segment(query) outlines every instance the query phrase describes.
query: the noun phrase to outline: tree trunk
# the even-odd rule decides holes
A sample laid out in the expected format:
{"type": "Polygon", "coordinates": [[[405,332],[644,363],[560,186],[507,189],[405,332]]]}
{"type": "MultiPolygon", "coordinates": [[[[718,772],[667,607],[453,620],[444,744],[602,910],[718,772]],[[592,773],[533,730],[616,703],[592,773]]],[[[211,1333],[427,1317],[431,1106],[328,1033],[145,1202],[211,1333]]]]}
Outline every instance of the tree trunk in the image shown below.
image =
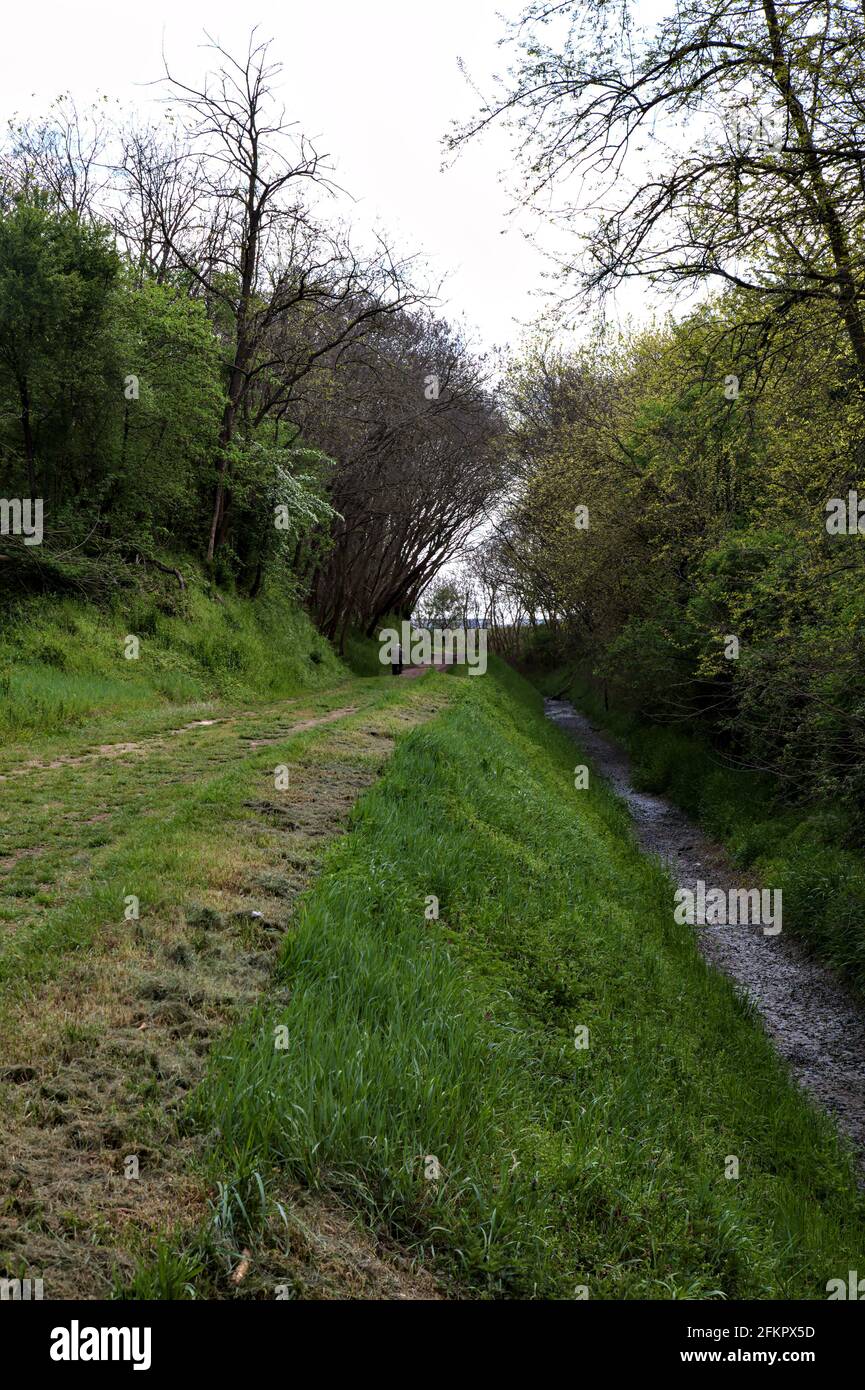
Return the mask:
{"type": "Polygon", "coordinates": [[[796,133],[815,192],[819,218],[828,240],[835,268],[839,310],[849,338],[861,380],[865,383],[865,327],[857,303],[857,293],[847,232],[830,195],[802,103],[794,89],[784,48],[775,0],[762,0],[772,55],[774,78],[783,96],[785,105],[796,133]]]}

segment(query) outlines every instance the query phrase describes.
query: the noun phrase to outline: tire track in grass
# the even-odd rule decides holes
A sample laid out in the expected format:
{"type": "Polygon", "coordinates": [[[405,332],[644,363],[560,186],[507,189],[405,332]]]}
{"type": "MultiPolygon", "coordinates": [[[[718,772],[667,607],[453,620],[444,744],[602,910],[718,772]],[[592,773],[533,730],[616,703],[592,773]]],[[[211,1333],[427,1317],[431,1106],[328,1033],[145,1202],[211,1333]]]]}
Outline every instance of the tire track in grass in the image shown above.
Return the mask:
{"type": "MultiPolygon", "coordinates": [[[[277,946],[291,925],[294,900],[313,874],[325,844],[343,830],[355,798],[376,778],[400,731],[430,717],[447,697],[427,684],[375,688],[362,709],[351,705],[286,727],[264,727],[213,766],[210,728],[162,812],[99,858],[82,892],[11,943],[1,978],[0,1023],[5,1041],[0,1069],[0,1277],[43,1278],[46,1298],[103,1298],[173,1226],[201,1223],[211,1195],[196,1170],[202,1141],[182,1134],[176,1119],[221,1033],[255,1002],[268,979],[277,946]],[[139,917],[125,921],[122,902],[132,893],[140,899],[139,917]],[[288,767],[288,790],[274,790],[274,763],[288,767]]],[[[385,1259],[336,1209],[307,1204],[292,1229],[292,1249],[281,1258],[292,1279],[323,1297],[344,1279],[364,1296],[425,1296],[433,1287],[404,1269],[397,1252],[385,1259]]],[[[97,775],[99,764],[86,764],[75,772],[82,779],[97,775]]],[[[244,1287],[255,1292],[255,1274],[244,1287]]]]}

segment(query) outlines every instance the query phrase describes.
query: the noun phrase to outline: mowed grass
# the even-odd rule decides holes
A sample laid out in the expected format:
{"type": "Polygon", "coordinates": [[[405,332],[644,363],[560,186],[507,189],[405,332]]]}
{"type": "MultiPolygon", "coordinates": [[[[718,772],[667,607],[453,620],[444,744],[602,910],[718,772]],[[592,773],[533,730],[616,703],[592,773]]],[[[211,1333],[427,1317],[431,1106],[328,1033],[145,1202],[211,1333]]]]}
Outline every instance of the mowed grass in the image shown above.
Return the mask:
{"type": "MultiPolygon", "coordinates": [[[[625,1299],[826,1298],[826,1282],[865,1265],[865,1211],[849,1158],[829,1121],[791,1084],[760,1027],[725,979],[707,970],[687,928],[673,924],[669,883],[632,845],[625,811],[600,785],[574,790],[578,749],[543,719],[539,698],[519,678],[496,665],[487,677],[452,682],[456,699],[436,720],[403,738],[381,781],[355,807],[352,833],[333,845],[281,951],[273,994],[218,1049],[188,1111],[187,1125],[210,1143],[208,1175],[218,1195],[217,1223],[241,1251],[266,1234],[272,1247],[274,1205],[294,1184],[339,1194],[373,1229],[481,1296],[625,1299]]],[[[206,1233],[144,1266],[126,1297],[208,1294],[206,1233]]]]}
{"type": "Polygon", "coordinates": [[[354,679],[304,613],[278,593],[251,602],[229,597],[218,603],[206,593],[200,576],[186,594],[134,592],[104,609],[56,598],[22,600],[0,626],[0,980],[13,981],[23,968],[86,942],[95,922],[122,918],[124,897],[141,885],[160,898],[173,889],[165,861],[168,845],[177,844],[188,862],[190,826],[214,797],[207,783],[295,724],[393,696],[384,683],[354,679]],[[138,634],[139,657],[126,660],[126,637],[138,634]]]}
{"type": "Polygon", "coordinates": [[[215,843],[238,810],[239,790],[252,768],[272,788],[275,762],[297,757],[316,733],[344,710],[389,709],[411,693],[400,686],[354,679],[297,700],[255,705],[249,710],[214,702],[206,706],[169,706],[120,725],[106,717],[80,731],[76,742],[53,740],[37,749],[24,745],[6,747],[0,757],[2,799],[0,812],[0,984],[13,993],[62,963],[64,954],[84,947],[106,922],[123,922],[127,896],[135,894],[142,904],[171,904],[188,880],[207,884],[199,840],[210,835],[215,843]]]}
{"type": "MultiPolygon", "coordinates": [[[[293,701],[247,707],[215,706],[216,723],[188,722],[190,710],[173,709],[171,730],[150,720],[140,738],[96,749],[90,725],[53,760],[42,747],[4,750],[0,851],[0,1160],[0,1276],[44,1278],[47,1297],[105,1297],[173,1222],[194,1223],[207,1208],[207,1187],[174,1118],[222,1034],[256,1005],[293,917],[293,906],[331,837],[342,832],[350,805],[391,753],[395,736],[440,707],[452,683],[435,675],[421,682],[355,680],[293,701]],[[141,1159],[138,1180],[126,1183],[121,1159],[129,1153],[141,1159]]],[[[295,1262],[307,1280],[320,1285],[324,1274],[314,1251],[295,1262]]]]}

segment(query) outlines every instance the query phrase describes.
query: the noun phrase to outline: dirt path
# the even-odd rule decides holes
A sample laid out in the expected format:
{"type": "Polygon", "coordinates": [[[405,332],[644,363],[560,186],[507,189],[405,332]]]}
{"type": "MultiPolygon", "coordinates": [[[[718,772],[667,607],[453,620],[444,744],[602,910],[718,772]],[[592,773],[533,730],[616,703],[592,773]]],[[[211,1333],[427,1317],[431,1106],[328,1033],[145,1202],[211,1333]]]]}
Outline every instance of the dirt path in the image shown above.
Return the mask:
{"type": "Polygon", "coordinates": [[[432,663],[409,666],[406,666],[400,671],[399,676],[404,679],[409,679],[416,678],[431,670],[435,670],[440,672],[447,669],[447,663],[442,662],[438,663],[432,663]]]}
{"type": "MultiPolygon", "coordinates": [[[[192,731],[227,724],[235,724],[242,719],[256,718],[256,712],[247,712],[238,716],[196,720],[179,728],[170,730],[167,737],[153,736],[140,741],[103,744],[81,755],[63,755],[49,761],[32,759],[0,776],[0,783],[11,777],[31,775],[36,772],[67,767],[77,767],[87,763],[104,759],[122,757],[143,752],[147,753],[168,747],[169,740],[192,731]]],[[[318,717],[312,717],[289,726],[277,736],[250,740],[248,746],[252,749],[342,718],[357,711],[358,706],[347,706],[318,717]]]]}
{"type": "MultiPolygon", "coordinates": [[[[837,1118],[840,1127],[853,1141],[865,1171],[865,1012],[830,969],[808,957],[786,930],[771,938],[758,927],[697,927],[699,949],[710,963],[731,977],[756,1007],[771,1038],[803,1087],[837,1118]]],[[[735,868],[721,847],[709,840],[684,814],[664,798],[635,790],[626,754],[567,701],[546,699],[546,716],[574,737],[595,767],[630,808],[638,843],[645,852],[658,856],[667,865],[677,886],[694,890],[697,881],[725,890],[760,886],[744,870],[735,868]]]]}

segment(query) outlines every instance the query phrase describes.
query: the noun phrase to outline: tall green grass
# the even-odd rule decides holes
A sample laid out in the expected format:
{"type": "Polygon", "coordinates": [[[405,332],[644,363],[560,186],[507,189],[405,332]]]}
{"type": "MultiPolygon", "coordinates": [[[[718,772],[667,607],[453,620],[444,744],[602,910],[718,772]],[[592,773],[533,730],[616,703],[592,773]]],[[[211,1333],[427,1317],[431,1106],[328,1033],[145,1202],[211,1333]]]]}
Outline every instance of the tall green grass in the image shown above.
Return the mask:
{"type": "Polygon", "coordinates": [[[347,635],[344,645],[344,660],[353,674],[368,677],[379,677],[384,676],[391,678],[391,666],[382,664],[379,659],[380,644],[374,639],[367,638],[360,633],[354,632],[347,635]]]}
{"type": "Polygon", "coordinates": [[[687,928],[673,924],[671,883],[632,845],[626,812],[601,786],[574,791],[574,744],[543,719],[537,695],[496,663],[487,677],[460,681],[449,710],[402,740],[384,778],[356,807],[352,832],[333,847],[280,957],[274,997],[220,1047],[190,1112],[189,1123],[211,1140],[210,1170],[239,1243],[263,1219],[268,1197],[289,1181],[337,1192],[374,1226],[482,1295],[613,1298],[821,1298],[827,1282],[865,1261],[865,1206],[834,1128],[790,1083],[763,1032],[726,980],[706,969],[687,928]],[[725,1177],[731,1155],[740,1161],[739,1180],[725,1177]],[[424,916],[431,895],[439,900],[438,921],[424,916]],[[424,1172],[431,1155],[441,1164],[437,1180],[424,1172]],[[575,1046],[581,1027],[588,1028],[588,1048],[575,1046]]]}
{"type": "Polygon", "coordinates": [[[238,700],[275,697],[330,685],[346,675],[346,669],[290,596],[275,590],[253,602],[228,595],[219,604],[194,580],[188,592],[174,601],[175,610],[155,593],[130,593],[105,610],[67,598],[30,598],[5,615],[0,633],[0,735],[16,741],[59,734],[100,714],[222,698],[238,700]],[[131,634],[139,639],[139,658],[125,659],[125,640],[131,634]]]}
{"type": "MultiPolygon", "coordinates": [[[[752,868],[765,883],[783,891],[785,926],[796,933],[815,953],[835,966],[855,989],[865,994],[865,866],[848,813],[825,803],[803,807],[783,802],[776,782],[759,772],[726,764],[706,740],[686,731],[647,724],[624,712],[606,710],[591,685],[574,678],[567,691],[572,701],[622,742],[631,757],[634,782],[639,789],[667,795],[713,837],[724,844],[737,864],[752,868]]],[[[539,688],[558,693],[564,684],[561,671],[540,678],[539,688]]]]}

